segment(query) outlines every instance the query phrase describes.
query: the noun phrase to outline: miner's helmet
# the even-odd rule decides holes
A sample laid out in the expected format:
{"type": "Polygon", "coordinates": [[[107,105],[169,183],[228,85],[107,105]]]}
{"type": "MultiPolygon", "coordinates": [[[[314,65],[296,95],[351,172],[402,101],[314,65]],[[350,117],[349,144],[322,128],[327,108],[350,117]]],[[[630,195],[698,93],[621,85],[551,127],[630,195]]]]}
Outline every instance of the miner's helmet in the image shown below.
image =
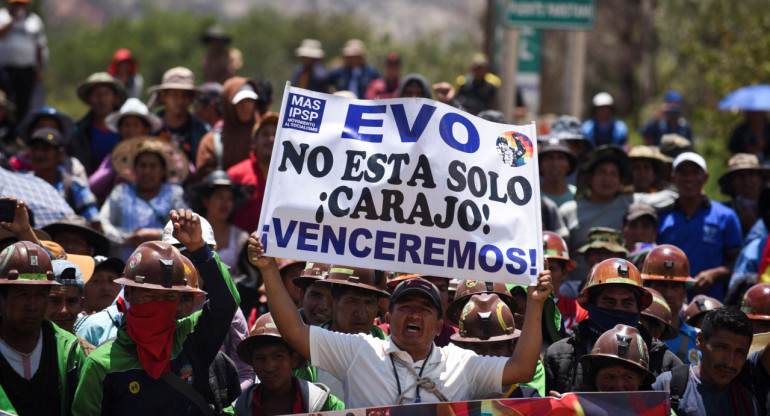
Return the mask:
{"type": "Polygon", "coordinates": [[[260,316],[256,321],[250,332],[250,335],[239,343],[236,348],[236,353],[241,360],[246,363],[251,363],[254,349],[263,343],[282,339],[281,335],[270,313],[267,313],[260,316]]]}
{"type": "Polygon", "coordinates": [[[520,336],[521,331],[515,328],[514,315],[506,303],[502,301],[496,293],[480,293],[472,296],[465,305],[459,320],[459,332],[452,335],[451,340],[457,342],[469,342],[473,343],[492,342],[512,340],[520,336]]]}
{"type": "Polygon", "coordinates": [[[554,260],[564,262],[566,270],[574,270],[577,266],[577,262],[569,257],[569,254],[566,243],[562,237],[555,233],[550,231],[543,231],[543,257],[554,262],[554,260]]]}
{"type": "Polygon", "coordinates": [[[312,262],[307,262],[304,269],[299,276],[292,279],[292,283],[299,288],[304,289],[319,281],[324,280],[328,274],[332,264],[312,262]]]}
{"type": "Polygon", "coordinates": [[[684,314],[684,319],[687,324],[691,326],[695,326],[699,318],[705,315],[710,310],[723,306],[721,302],[711,297],[701,294],[695,296],[688,306],[686,308],[684,314]]]}
{"type": "Polygon", "coordinates": [[[506,303],[511,311],[517,311],[517,304],[506,285],[502,283],[492,282],[488,282],[473,280],[461,280],[458,285],[453,302],[448,306],[446,314],[447,319],[454,324],[459,324],[460,313],[468,301],[474,294],[487,293],[496,293],[501,300],[506,303]]]}
{"type": "Polygon", "coordinates": [[[745,313],[751,320],[770,320],[770,284],[765,283],[763,284],[757,284],[751,287],[744,295],[741,305],[741,311],[745,313]]]}
{"type": "Polygon", "coordinates": [[[648,307],[641,311],[641,315],[647,317],[656,321],[663,326],[663,332],[659,339],[664,340],[674,339],[678,336],[678,332],[671,324],[672,316],[672,312],[663,295],[651,288],[646,288],[652,295],[653,301],[648,307]]]}
{"type": "Polygon", "coordinates": [[[331,265],[325,279],[319,281],[319,283],[329,285],[336,285],[349,286],[370,291],[376,294],[380,297],[390,297],[390,293],[384,290],[386,284],[384,276],[379,281],[375,270],[366,268],[331,265]]]}
{"type": "Polygon", "coordinates": [[[640,312],[648,307],[652,301],[652,296],[648,289],[643,287],[641,277],[637,268],[630,262],[624,259],[616,258],[612,258],[603,261],[594,266],[591,272],[588,280],[585,286],[578,296],[578,303],[584,308],[589,308],[592,293],[595,293],[610,286],[619,286],[631,289],[638,294],[640,312]]]}
{"type": "Polygon", "coordinates": [[[689,261],[685,253],[677,247],[672,245],[664,244],[655,247],[648,253],[642,267],[641,276],[644,281],[652,280],[681,282],[686,283],[693,283],[695,280],[690,275],[689,261]]]}
{"type": "Polygon", "coordinates": [[[186,273],[182,254],[170,244],[158,241],[144,242],[136,249],[127,262],[122,276],[113,282],[137,288],[196,293],[196,289],[189,285],[188,278],[190,274],[186,273]]]}
{"type": "Polygon", "coordinates": [[[47,251],[42,247],[28,241],[19,241],[5,248],[0,254],[0,284],[49,285],[60,285],[56,281],[52,266],[51,259],[47,251]]]}
{"type": "Polygon", "coordinates": [[[201,289],[203,285],[203,281],[201,279],[197,269],[189,258],[183,255],[181,257],[183,262],[185,277],[188,285],[194,289],[193,293],[197,295],[201,295],[205,296],[207,293],[201,289]]]}
{"type": "Polygon", "coordinates": [[[626,325],[618,324],[613,328],[603,333],[595,343],[590,354],[583,355],[579,362],[595,376],[601,368],[618,365],[630,367],[644,376],[644,384],[650,384],[655,381],[655,377],[649,370],[649,352],[646,344],[637,329],[626,325]]]}

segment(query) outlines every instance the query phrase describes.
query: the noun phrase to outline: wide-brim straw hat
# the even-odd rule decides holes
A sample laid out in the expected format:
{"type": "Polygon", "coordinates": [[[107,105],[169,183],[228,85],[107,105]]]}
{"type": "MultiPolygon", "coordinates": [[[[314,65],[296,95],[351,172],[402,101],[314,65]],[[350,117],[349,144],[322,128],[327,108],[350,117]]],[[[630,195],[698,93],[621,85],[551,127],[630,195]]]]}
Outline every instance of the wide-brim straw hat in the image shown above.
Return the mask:
{"type": "Polygon", "coordinates": [[[189,173],[189,162],[184,152],[180,149],[168,141],[162,139],[151,137],[137,137],[119,142],[117,146],[113,149],[111,160],[112,165],[117,174],[124,180],[129,183],[135,183],[134,160],[138,154],[146,152],[153,152],[162,156],[166,164],[166,183],[178,184],[183,183],[189,173]]]}
{"type": "Polygon", "coordinates": [[[146,105],[137,98],[128,98],[119,111],[109,114],[105,119],[105,124],[112,132],[118,132],[120,120],[128,116],[133,116],[138,117],[147,122],[151,129],[151,133],[161,130],[163,126],[163,122],[161,118],[149,111],[146,105]]]}
{"type": "Polygon", "coordinates": [[[356,39],[349,39],[346,43],[342,50],[342,56],[346,57],[355,56],[361,56],[365,55],[365,47],[363,41],[356,39]]]}
{"type": "Polygon", "coordinates": [[[108,72],[98,72],[89,76],[86,81],[77,86],[77,95],[84,103],[88,104],[91,91],[97,86],[104,85],[111,87],[118,99],[118,103],[121,104],[127,99],[127,93],[123,82],[113,77],[108,72]]]}
{"type": "Polygon", "coordinates": [[[189,69],[184,67],[177,67],[167,70],[163,75],[161,84],[156,85],[151,87],[147,90],[148,94],[153,94],[165,90],[175,90],[198,91],[195,85],[195,80],[193,72],[189,69]]]}
{"type": "Polygon", "coordinates": [[[577,185],[578,189],[576,196],[581,198],[585,196],[590,189],[590,184],[588,181],[588,177],[598,165],[604,162],[613,162],[618,166],[621,184],[618,193],[624,193],[633,191],[633,178],[630,160],[627,153],[620,146],[614,145],[604,145],[598,147],[590,152],[579,168],[577,185]]]}
{"type": "Polygon", "coordinates": [[[730,158],[728,162],[728,169],[722,174],[718,180],[721,192],[726,195],[733,195],[734,191],[732,188],[731,178],[734,173],[744,171],[753,171],[759,173],[762,177],[763,184],[770,179],[770,168],[765,167],[760,165],[757,155],[746,153],[737,153],[730,158]]]}
{"type": "Polygon", "coordinates": [[[321,42],[315,39],[304,39],[299,47],[295,50],[297,57],[305,57],[317,59],[320,59],[324,57],[324,53],[321,42]]]}
{"type": "Polygon", "coordinates": [[[94,250],[94,255],[108,256],[110,249],[110,240],[103,234],[90,227],[87,220],[81,216],[75,215],[71,215],[60,219],[53,223],[47,225],[42,229],[55,237],[59,232],[66,231],[70,231],[84,236],[94,250]]]}

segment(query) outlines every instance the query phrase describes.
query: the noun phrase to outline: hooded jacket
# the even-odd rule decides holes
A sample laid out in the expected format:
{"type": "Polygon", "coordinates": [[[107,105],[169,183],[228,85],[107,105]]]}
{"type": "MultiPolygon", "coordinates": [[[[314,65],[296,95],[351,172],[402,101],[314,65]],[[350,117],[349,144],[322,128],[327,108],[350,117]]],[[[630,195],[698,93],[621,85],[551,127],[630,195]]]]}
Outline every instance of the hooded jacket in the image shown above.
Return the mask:
{"type": "MultiPolygon", "coordinates": [[[[80,370],[85,360],[85,356],[76,336],[60,328],[48,319],[44,319],[42,326],[42,331],[53,331],[56,340],[57,350],[57,361],[59,369],[59,378],[61,382],[61,415],[69,414],[70,407],[78,382],[80,370]]],[[[16,410],[0,384],[0,413],[5,412],[12,415],[18,414],[16,410]]]]}
{"type": "MultiPolygon", "coordinates": [[[[595,391],[593,380],[580,363],[579,358],[584,355],[590,353],[595,343],[604,331],[592,319],[588,318],[577,323],[572,326],[573,331],[572,335],[551,345],[546,352],[544,359],[546,375],[546,391],[554,390],[561,393],[570,392],[584,392],[595,391]]],[[[648,370],[656,376],[682,364],[681,360],[669,350],[665,343],[653,337],[643,326],[639,325],[637,329],[648,347],[650,357],[648,370]]]]}
{"type": "MultiPolygon", "coordinates": [[[[312,383],[301,379],[297,379],[304,408],[309,413],[337,410],[345,410],[344,403],[330,393],[328,387],[320,383],[312,383]]],[[[259,384],[254,384],[241,394],[235,403],[234,408],[236,415],[245,416],[249,416],[252,414],[253,406],[252,396],[254,391],[259,387],[259,384]]]]}
{"type": "Polygon", "coordinates": [[[409,84],[415,82],[419,83],[422,88],[423,92],[423,97],[431,99],[433,94],[432,93],[432,88],[430,84],[426,78],[422,75],[418,73],[412,73],[403,77],[400,81],[397,97],[403,97],[405,87],[409,84]]]}
{"type": "Polygon", "coordinates": [[[203,179],[217,168],[217,157],[213,138],[218,131],[221,135],[222,147],[222,169],[226,170],[232,166],[248,158],[252,147],[252,130],[257,120],[255,116],[247,122],[239,121],[236,113],[235,106],[232,101],[237,92],[248,82],[259,95],[258,85],[252,80],[242,77],[232,77],[225,82],[220,97],[223,125],[222,129],[208,132],[201,140],[196,157],[196,174],[198,178],[203,179]]]}

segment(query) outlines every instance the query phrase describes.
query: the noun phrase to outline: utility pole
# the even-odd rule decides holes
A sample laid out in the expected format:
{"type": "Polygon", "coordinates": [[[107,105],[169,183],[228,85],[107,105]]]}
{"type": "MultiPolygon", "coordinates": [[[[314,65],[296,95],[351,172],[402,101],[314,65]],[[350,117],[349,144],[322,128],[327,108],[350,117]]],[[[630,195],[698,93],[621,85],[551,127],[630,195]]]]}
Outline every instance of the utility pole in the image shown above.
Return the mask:
{"type": "Polygon", "coordinates": [[[506,120],[511,120],[513,116],[513,112],[515,104],[516,86],[516,81],[518,69],[518,47],[519,33],[517,28],[506,27],[504,31],[502,47],[502,58],[500,76],[502,84],[501,92],[499,100],[501,112],[504,114],[506,120]]]}
{"type": "Polygon", "coordinates": [[[565,104],[564,113],[578,118],[582,118],[586,61],[587,39],[587,31],[578,30],[569,32],[567,46],[567,62],[565,74],[564,103],[565,104]]]}

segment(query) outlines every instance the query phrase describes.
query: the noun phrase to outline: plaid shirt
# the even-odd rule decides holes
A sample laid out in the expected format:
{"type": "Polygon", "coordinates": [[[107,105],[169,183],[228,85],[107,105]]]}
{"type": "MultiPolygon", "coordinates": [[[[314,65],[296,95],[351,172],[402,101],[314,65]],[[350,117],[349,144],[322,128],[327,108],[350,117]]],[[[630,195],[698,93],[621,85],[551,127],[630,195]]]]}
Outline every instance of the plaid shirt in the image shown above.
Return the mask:
{"type": "Polygon", "coordinates": [[[41,228],[66,216],[74,214],[73,210],[61,196],[58,191],[45,181],[30,174],[22,174],[13,172],[0,168],[0,196],[17,198],[25,202],[34,215],[35,227],[41,228]]]}
{"type": "Polygon", "coordinates": [[[100,221],[98,217],[99,212],[94,194],[90,190],[86,184],[72,176],[70,184],[72,200],[67,200],[67,191],[64,183],[61,179],[55,184],[55,188],[59,191],[60,195],[65,199],[76,214],[82,216],[91,223],[100,221]]]}

